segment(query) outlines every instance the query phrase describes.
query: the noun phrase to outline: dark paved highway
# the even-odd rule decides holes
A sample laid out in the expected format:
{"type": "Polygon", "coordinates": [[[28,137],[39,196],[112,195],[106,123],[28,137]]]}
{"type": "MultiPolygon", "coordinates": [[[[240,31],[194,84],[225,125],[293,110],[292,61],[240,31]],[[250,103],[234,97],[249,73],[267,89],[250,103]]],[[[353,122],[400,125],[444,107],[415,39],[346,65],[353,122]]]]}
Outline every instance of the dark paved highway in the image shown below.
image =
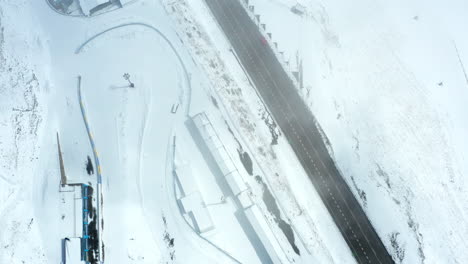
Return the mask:
{"type": "Polygon", "coordinates": [[[262,36],[258,29],[238,0],[205,0],[212,13],[227,37],[245,69],[251,78],[262,98],[290,144],[331,215],[333,219],[351,250],[358,263],[394,263],[361,207],[337,169],[327,150],[316,124],[315,118],[300,97],[292,81],[284,70],[269,46],[262,43],[262,36]]]}

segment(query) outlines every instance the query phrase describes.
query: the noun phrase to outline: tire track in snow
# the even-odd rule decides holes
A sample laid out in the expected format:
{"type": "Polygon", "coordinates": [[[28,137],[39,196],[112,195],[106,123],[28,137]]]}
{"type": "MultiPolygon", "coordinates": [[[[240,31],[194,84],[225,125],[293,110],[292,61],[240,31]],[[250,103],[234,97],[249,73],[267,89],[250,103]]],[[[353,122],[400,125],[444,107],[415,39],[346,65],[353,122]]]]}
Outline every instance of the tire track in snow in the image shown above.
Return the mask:
{"type": "Polygon", "coordinates": [[[464,74],[465,80],[468,87],[468,76],[465,69],[464,65],[462,61],[457,47],[454,41],[453,43],[454,47],[456,51],[459,62],[461,67],[464,74]]]}
{"type": "Polygon", "coordinates": [[[139,26],[147,28],[152,30],[158,34],[169,46],[173,52],[176,56],[183,70],[186,83],[186,90],[182,90],[183,92],[181,101],[186,101],[184,102],[180,102],[184,107],[185,111],[185,115],[188,116],[190,108],[191,96],[191,85],[190,76],[186,67],[180,55],[175,47],[166,35],[157,28],[151,25],[145,23],[137,22],[127,23],[118,25],[107,29],[99,33],[98,33],[91,37],[83,43],[75,50],[75,54],[81,53],[86,46],[91,42],[98,37],[116,29],[132,26],[139,26]]]}

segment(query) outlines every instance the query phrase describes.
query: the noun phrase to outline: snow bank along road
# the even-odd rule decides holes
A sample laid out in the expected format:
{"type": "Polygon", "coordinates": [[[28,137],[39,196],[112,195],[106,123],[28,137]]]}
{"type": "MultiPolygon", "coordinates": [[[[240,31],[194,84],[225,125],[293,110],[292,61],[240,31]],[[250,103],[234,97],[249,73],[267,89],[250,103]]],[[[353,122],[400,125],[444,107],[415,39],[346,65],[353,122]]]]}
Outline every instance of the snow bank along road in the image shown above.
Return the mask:
{"type": "Polygon", "coordinates": [[[326,148],[325,144],[320,134],[313,115],[299,96],[292,81],[287,74],[270,47],[262,43],[262,36],[257,27],[238,0],[205,0],[222,29],[226,35],[244,67],[250,76],[268,108],[286,137],[319,194],[356,259],[360,263],[394,263],[376,232],[338,170],[326,148]]]}

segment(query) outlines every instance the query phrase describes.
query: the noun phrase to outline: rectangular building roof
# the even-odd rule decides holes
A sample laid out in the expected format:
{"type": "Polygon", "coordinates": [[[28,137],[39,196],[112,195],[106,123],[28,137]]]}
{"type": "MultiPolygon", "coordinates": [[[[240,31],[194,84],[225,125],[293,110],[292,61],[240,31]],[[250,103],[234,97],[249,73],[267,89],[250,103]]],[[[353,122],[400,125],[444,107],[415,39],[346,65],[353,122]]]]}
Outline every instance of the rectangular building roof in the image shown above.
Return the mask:
{"type": "Polygon", "coordinates": [[[213,227],[213,223],[211,217],[201,196],[198,191],[179,199],[183,207],[185,212],[192,215],[194,222],[194,227],[198,232],[202,233],[212,229],[213,227]]]}

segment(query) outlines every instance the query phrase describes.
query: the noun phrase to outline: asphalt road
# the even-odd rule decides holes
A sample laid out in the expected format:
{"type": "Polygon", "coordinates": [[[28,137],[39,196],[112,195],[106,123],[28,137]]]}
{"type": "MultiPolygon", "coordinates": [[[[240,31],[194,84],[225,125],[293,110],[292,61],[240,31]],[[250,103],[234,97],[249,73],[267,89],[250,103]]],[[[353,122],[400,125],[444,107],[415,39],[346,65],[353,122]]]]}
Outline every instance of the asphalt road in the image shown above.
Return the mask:
{"type": "Polygon", "coordinates": [[[262,36],[258,29],[238,0],[205,0],[212,13],[229,40],[240,61],[252,80],[266,105],[286,137],[328,210],[352,252],[358,263],[395,263],[392,259],[367,217],[365,213],[340,174],[328,152],[318,129],[313,115],[300,97],[292,81],[282,67],[270,46],[262,44],[262,36]]]}

